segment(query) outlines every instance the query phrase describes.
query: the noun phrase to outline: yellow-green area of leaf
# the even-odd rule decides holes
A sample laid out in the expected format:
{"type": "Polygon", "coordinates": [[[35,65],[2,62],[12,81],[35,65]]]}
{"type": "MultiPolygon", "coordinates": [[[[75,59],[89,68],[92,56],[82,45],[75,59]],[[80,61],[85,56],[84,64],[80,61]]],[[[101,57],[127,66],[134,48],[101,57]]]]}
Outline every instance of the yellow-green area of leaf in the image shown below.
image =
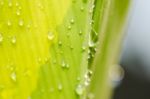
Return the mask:
{"type": "Polygon", "coordinates": [[[30,95],[37,85],[38,75],[40,67],[43,63],[44,64],[50,57],[51,59],[49,50],[51,44],[57,42],[57,37],[58,33],[56,31],[56,27],[61,24],[69,8],[71,0],[16,0],[0,0],[0,99],[29,99],[30,95]]]}

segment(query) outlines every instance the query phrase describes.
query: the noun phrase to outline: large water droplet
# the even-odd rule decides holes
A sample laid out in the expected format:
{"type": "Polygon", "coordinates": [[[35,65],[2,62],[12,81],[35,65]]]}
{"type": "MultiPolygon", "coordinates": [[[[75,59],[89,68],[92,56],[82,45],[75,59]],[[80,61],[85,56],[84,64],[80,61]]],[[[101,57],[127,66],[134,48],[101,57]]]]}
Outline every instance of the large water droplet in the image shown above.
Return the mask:
{"type": "Polygon", "coordinates": [[[79,84],[79,86],[78,84],[75,90],[76,94],[80,96],[83,94],[84,90],[83,86],[79,84]]]}
{"type": "Polygon", "coordinates": [[[50,39],[50,41],[54,39],[55,36],[54,33],[50,32],[48,32],[48,36],[47,37],[49,41],[50,39]]]}

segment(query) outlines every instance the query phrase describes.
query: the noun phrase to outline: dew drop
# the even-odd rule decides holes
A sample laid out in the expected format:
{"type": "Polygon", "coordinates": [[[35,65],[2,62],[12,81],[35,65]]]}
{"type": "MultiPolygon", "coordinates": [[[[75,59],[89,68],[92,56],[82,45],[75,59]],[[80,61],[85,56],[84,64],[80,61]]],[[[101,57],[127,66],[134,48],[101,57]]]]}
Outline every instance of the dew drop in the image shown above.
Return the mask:
{"type": "Polygon", "coordinates": [[[64,68],[66,67],[66,64],[63,60],[61,65],[63,69],[64,68]]]}
{"type": "Polygon", "coordinates": [[[7,23],[8,26],[10,27],[12,25],[11,21],[8,20],[7,23]]]}
{"type": "Polygon", "coordinates": [[[16,40],[17,41],[15,36],[14,35],[11,39],[11,43],[14,44],[16,44],[16,40]]]}
{"type": "Polygon", "coordinates": [[[84,90],[83,86],[79,84],[79,86],[78,84],[75,90],[76,94],[80,96],[83,94],[84,90]]]}
{"type": "Polygon", "coordinates": [[[58,43],[59,46],[62,46],[62,42],[60,40],[58,43]]]}
{"type": "Polygon", "coordinates": [[[86,47],[84,45],[82,48],[83,53],[86,49],[86,47]]]}
{"type": "Polygon", "coordinates": [[[63,87],[62,84],[59,84],[58,86],[58,90],[61,91],[62,91],[63,87]]]}
{"type": "Polygon", "coordinates": [[[9,2],[8,5],[8,7],[12,7],[12,2],[9,2]]]}
{"type": "Polygon", "coordinates": [[[83,33],[81,30],[79,33],[80,37],[83,33]]]}
{"type": "Polygon", "coordinates": [[[75,20],[74,22],[74,19],[71,19],[70,22],[72,24],[74,24],[75,20]]]}
{"type": "Polygon", "coordinates": [[[21,12],[20,14],[20,10],[17,10],[16,13],[17,16],[20,16],[21,12]]]}
{"type": "Polygon", "coordinates": [[[3,41],[3,37],[1,33],[0,34],[0,45],[3,41]]]}
{"type": "Polygon", "coordinates": [[[84,11],[84,7],[83,6],[79,9],[83,12],[84,11]]]}
{"type": "Polygon", "coordinates": [[[10,76],[12,80],[12,81],[16,82],[16,73],[14,71],[10,76]]]}
{"type": "Polygon", "coordinates": [[[54,33],[50,32],[48,32],[48,36],[47,37],[49,41],[50,39],[50,41],[54,39],[55,36],[54,33]]]}
{"type": "Polygon", "coordinates": [[[70,25],[67,27],[69,31],[70,29],[71,31],[71,25],[70,25]]]}
{"type": "Polygon", "coordinates": [[[22,26],[24,25],[24,21],[22,20],[19,21],[19,26],[23,27],[22,26]]]}
{"type": "Polygon", "coordinates": [[[19,3],[17,1],[15,5],[17,8],[19,5],[19,3]]]}

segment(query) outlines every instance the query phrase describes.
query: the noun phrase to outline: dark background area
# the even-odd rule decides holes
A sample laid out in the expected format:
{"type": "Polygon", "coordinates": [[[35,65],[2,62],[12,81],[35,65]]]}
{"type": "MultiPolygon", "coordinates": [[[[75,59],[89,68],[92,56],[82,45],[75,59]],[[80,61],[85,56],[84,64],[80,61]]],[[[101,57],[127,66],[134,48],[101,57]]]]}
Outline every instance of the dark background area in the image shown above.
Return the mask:
{"type": "Polygon", "coordinates": [[[133,74],[133,73],[128,71],[125,67],[124,65],[125,75],[124,79],[123,79],[121,84],[116,88],[114,94],[114,98],[112,99],[150,99],[150,81],[146,80],[145,78],[139,77],[138,76],[133,74]]]}

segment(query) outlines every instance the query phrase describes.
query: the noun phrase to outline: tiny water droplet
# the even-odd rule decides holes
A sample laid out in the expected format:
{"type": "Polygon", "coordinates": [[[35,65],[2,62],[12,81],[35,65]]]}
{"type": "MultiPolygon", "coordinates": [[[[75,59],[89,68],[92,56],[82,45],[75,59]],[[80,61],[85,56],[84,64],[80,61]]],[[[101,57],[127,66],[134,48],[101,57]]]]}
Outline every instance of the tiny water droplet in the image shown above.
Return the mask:
{"type": "Polygon", "coordinates": [[[62,91],[63,87],[62,84],[59,84],[58,86],[58,90],[61,91],[62,91]]]}
{"type": "Polygon", "coordinates": [[[74,22],[74,19],[71,19],[70,22],[72,24],[74,24],[75,20],[74,22]]]}
{"type": "Polygon", "coordinates": [[[16,82],[16,73],[14,71],[10,76],[12,80],[12,81],[16,82]]]}
{"type": "Polygon", "coordinates": [[[70,24],[67,28],[69,29],[67,30],[72,30],[70,29],[72,28],[70,24]]]}
{"type": "Polygon", "coordinates": [[[79,33],[80,37],[83,33],[81,30],[79,33]]]}
{"type": "Polygon", "coordinates": [[[84,11],[84,7],[83,6],[79,9],[83,12],[84,11]]]}
{"type": "Polygon", "coordinates": [[[63,60],[61,65],[64,69],[66,65],[64,61],[63,60]]]}
{"type": "Polygon", "coordinates": [[[16,13],[17,16],[20,16],[21,12],[20,14],[20,10],[17,10],[16,13]]]}
{"type": "Polygon", "coordinates": [[[8,20],[7,23],[8,26],[10,27],[12,25],[11,21],[8,20]]]}
{"type": "Polygon", "coordinates": [[[9,2],[8,5],[8,7],[12,7],[12,2],[9,2]]]}
{"type": "Polygon", "coordinates": [[[16,44],[16,40],[17,41],[15,36],[14,35],[11,39],[11,43],[14,44],[16,44]]]}
{"type": "Polygon", "coordinates": [[[55,36],[54,33],[50,32],[48,32],[48,36],[47,37],[49,41],[50,39],[50,41],[54,39],[55,36]]]}
{"type": "Polygon", "coordinates": [[[58,43],[59,46],[62,46],[62,42],[60,40],[58,43]]]}
{"type": "Polygon", "coordinates": [[[95,46],[94,42],[91,40],[89,42],[89,47],[91,47],[91,48],[95,46]]]}
{"type": "Polygon", "coordinates": [[[0,32],[0,45],[3,41],[3,36],[0,32]]]}
{"type": "Polygon", "coordinates": [[[83,86],[79,84],[79,86],[78,84],[75,90],[76,94],[80,96],[83,94],[84,90],[83,86]]]}
{"type": "Polygon", "coordinates": [[[24,25],[24,21],[22,20],[19,21],[19,26],[23,27],[22,26],[24,25]]]}
{"type": "Polygon", "coordinates": [[[86,47],[84,45],[82,48],[83,53],[86,49],[86,47]]]}
{"type": "Polygon", "coordinates": [[[17,8],[19,5],[19,3],[17,1],[15,5],[17,8]]]}

